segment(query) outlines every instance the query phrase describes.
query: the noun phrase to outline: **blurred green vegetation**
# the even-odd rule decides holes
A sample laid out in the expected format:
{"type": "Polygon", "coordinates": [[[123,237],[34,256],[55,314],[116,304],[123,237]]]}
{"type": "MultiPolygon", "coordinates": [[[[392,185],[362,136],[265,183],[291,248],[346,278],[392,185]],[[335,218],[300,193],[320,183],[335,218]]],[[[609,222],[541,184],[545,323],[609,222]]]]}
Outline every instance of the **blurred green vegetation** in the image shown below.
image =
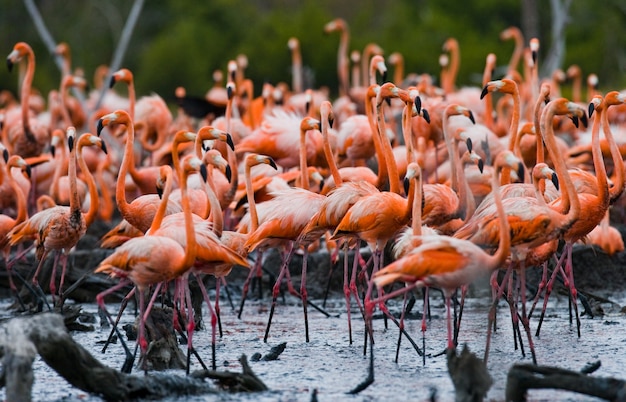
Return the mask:
{"type": "MultiPolygon", "coordinates": [[[[311,72],[313,87],[328,86],[335,97],[337,90],[336,60],[339,34],[324,35],[324,24],[337,17],[343,17],[348,23],[351,36],[350,49],[362,50],[369,42],[376,42],[387,54],[401,52],[405,60],[405,72],[428,73],[438,78],[440,68],[438,60],[444,41],[449,37],[457,37],[461,50],[461,63],[456,85],[479,85],[486,55],[490,52],[497,54],[499,66],[507,66],[514,42],[499,40],[499,33],[510,25],[521,27],[521,0],[484,0],[477,2],[450,0],[429,1],[423,0],[222,0],[205,1],[148,0],[144,5],[122,64],[133,71],[138,96],[155,92],[169,100],[177,86],[185,86],[189,95],[204,95],[212,85],[212,72],[217,69],[225,71],[228,61],[240,54],[246,55],[249,62],[246,74],[255,84],[255,93],[259,93],[263,82],[291,82],[290,65],[291,56],[286,43],[292,35],[300,40],[303,63],[311,72]]],[[[562,69],[577,63],[585,76],[593,72],[599,76],[601,90],[624,89],[626,82],[626,4],[621,0],[598,1],[573,1],[570,12],[570,22],[566,28],[566,52],[562,69]]],[[[37,5],[51,34],[57,42],[64,41],[71,45],[73,67],[82,67],[90,80],[97,66],[110,63],[133,2],[126,0],[75,0],[71,1],[36,1],[37,5]]],[[[37,32],[24,4],[17,0],[0,0],[0,42],[2,51],[7,56],[17,41],[26,41],[34,48],[37,61],[34,85],[44,93],[59,86],[60,74],[37,32]]],[[[537,0],[539,36],[541,41],[540,64],[550,46],[550,3],[546,0],[537,0]]],[[[0,72],[0,89],[16,90],[18,77],[3,68],[0,72]]]]}

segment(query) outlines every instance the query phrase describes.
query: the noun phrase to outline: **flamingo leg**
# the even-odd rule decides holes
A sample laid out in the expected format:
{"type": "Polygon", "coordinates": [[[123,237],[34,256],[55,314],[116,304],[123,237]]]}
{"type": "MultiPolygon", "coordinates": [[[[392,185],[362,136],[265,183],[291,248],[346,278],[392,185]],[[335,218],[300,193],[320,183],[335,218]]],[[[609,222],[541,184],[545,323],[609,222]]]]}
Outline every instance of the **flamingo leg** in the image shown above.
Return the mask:
{"type": "Polygon", "coordinates": [[[348,277],[349,266],[348,255],[348,248],[347,241],[344,245],[344,259],[343,263],[344,267],[343,278],[344,283],[343,286],[343,290],[346,303],[346,309],[348,326],[349,340],[350,346],[353,342],[352,334],[351,317],[351,292],[350,283],[348,277]]]}
{"type": "MultiPolygon", "coordinates": [[[[211,318],[212,344],[211,342],[212,352],[212,369],[216,371],[216,331],[217,317],[216,310],[213,309],[211,302],[205,287],[201,280],[197,274],[195,274],[198,282],[204,299],[208,307],[211,318]]],[[[216,286],[219,286],[219,280],[218,278],[216,286]]]]}
{"type": "Polygon", "coordinates": [[[302,300],[304,317],[305,325],[305,337],[307,344],[309,341],[308,311],[307,306],[308,295],[306,288],[306,281],[308,253],[306,246],[304,248],[301,279],[300,294],[302,300]]]}
{"type": "Polygon", "coordinates": [[[238,319],[241,319],[241,316],[251,281],[257,274],[258,276],[257,272],[262,272],[262,250],[257,250],[256,260],[254,265],[250,271],[243,285],[242,290],[242,296],[239,310],[238,315],[238,319]]]}
{"type": "Polygon", "coordinates": [[[264,341],[266,344],[269,334],[271,323],[274,313],[278,296],[280,292],[280,288],[282,281],[283,277],[288,271],[288,265],[294,250],[293,242],[289,242],[288,250],[285,257],[283,262],[277,279],[274,285],[272,293],[272,302],[270,310],[269,318],[264,337],[264,341]]]}

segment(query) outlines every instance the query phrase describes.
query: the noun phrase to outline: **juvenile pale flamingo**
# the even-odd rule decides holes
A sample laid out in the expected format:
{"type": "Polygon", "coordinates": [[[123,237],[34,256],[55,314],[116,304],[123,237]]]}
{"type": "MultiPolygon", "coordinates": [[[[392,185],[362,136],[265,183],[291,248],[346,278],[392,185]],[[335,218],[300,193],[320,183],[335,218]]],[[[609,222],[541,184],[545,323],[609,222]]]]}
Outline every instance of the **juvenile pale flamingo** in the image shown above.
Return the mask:
{"type": "MultiPolygon", "coordinates": [[[[70,151],[69,173],[72,197],[69,206],[57,206],[38,212],[12,230],[9,234],[9,242],[12,246],[27,240],[35,239],[37,246],[37,257],[39,262],[31,280],[34,286],[39,287],[37,279],[44,262],[49,252],[54,250],[64,259],[59,288],[62,300],[63,286],[68,256],[71,250],[85,233],[87,228],[86,215],[81,212],[76,184],[76,168],[77,162],[75,138],[76,133],[74,127],[67,129],[68,144],[70,151]]],[[[56,260],[53,266],[52,275],[50,283],[50,290],[53,296],[56,292],[56,260]]],[[[93,135],[94,139],[90,141],[91,145],[99,146],[105,151],[104,142],[93,135]]],[[[90,208],[97,207],[97,202],[93,202],[90,208]]],[[[86,214],[90,215],[96,212],[91,210],[86,214]]]]}

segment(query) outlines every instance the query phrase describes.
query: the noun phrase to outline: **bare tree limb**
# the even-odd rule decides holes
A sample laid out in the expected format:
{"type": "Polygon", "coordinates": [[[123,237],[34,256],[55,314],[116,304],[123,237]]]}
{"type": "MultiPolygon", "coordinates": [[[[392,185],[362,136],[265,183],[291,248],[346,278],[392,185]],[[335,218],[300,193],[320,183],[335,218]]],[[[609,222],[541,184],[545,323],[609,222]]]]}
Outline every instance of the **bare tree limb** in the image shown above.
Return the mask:
{"type": "Polygon", "coordinates": [[[552,37],[551,45],[544,63],[542,67],[542,76],[546,77],[551,75],[553,71],[561,67],[564,58],[566,41],[565,34],[565,28],[569,22],[569,12],[572,0],[550,0],[552,19],[552,23],[551,27],[552,37]]]}
{"type": "MultiPolygon", "coordinates": [[[[63,60],[61,55],[57,54],[55,50],[57,44],[47,28],[39,11],[33,0],[24,0],[24,4],[27,10],[30,15],[37,30],[48,50],[53,57],[55,62],[60,71],[63,71],[63,60]]],[[[73,95],[79,100],[82,109],[86,111],[86,102],[83,94],[75,88],[72,88],[73,95]]]]}
{"type": "MultiPolygon", "coordinates": [[[[111,74],[119,69],[121,65],[123,57],[126,52],[131,36],[144,4],[144,0],[135,0],[134,3],[122,32],[120,40],[114,53],[113,58],[109,66],[109,73],[104,83],[108,84],[111,74]]],[[[108,85],[103,85],[97,102],[92,112],[99,108],[104,98],[104,96],[108,88],[108,85]]]]}

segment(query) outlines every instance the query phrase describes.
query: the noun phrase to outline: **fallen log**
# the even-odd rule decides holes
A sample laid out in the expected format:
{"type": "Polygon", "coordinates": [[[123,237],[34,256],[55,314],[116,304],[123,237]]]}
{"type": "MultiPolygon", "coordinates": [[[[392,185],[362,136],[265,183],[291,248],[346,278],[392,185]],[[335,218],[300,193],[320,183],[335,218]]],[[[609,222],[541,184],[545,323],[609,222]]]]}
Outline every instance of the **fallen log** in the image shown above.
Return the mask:
{"type": "MultiPolygon", "coordinates": [[[[63,317],[54,313],[44,313],[36,315],[11,319],[0,328],[0,355],[3,365],[0,374],[0,386],[6,387],[6,400],[17,401],[30,401],[32,396],[33,375],[32,364],[37,354],[41,356],[42,360],[72,385],[81,390],[101,397],[106,400],[129,400],[141,398],[150,399],[220,393],[212,385],[197,377],[154,374],[137,376],[122,373],[103,364],[73,340],[63,323],[63,317]]],[[[244,379],[250,380],[249,366],[242,375],[244,379]]]]}
{"type": "Polygon", "coordinates": [[[531,389],[561,389],[613,401],[626,401],[626,381],[612,378],[593,377],[588,375],[589,369],[582,372],[572,371],[557,367],[539,366],[528,364],[516,364],[511,367],[508,374],[505,394],[507,401],[520,402],[527,400],[527,391],[531,389]]]}

